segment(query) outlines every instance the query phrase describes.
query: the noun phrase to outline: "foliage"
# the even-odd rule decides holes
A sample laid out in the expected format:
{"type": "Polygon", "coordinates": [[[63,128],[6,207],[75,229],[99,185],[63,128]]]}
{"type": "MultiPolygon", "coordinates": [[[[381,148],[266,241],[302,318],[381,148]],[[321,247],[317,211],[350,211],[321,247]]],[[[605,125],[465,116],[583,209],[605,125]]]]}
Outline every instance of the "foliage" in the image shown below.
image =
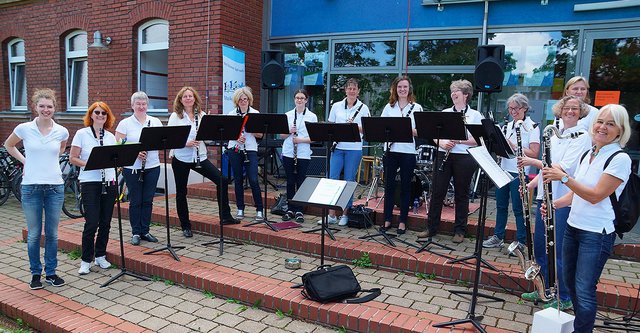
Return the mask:
{"type": "Polygon", "coordinates": [[[212,299],[216,298],[214,294],[210,291],[205,290],[204,292],[203,290],[203,296],[204,294],[205,298],[212,299]]]}
{"type": "Polygon", "coordinates": [[[435,279],[437,277],[435,273],[428,274],[417,272],[416,271],[415,275],[418,279],[419,280],[424,280],[431,281],[435,279]]]}
{"type": "Polygon", "coordinates": [[[372,265],[372,263],[368,252],[363,252],[360,258],[352,260],[352,263],[357,267],[366,268],[370,268],[372,265]]]}
{"type": "Polygon", "coordinates": [[[277,314],[278,318],[282,319],[286,316],[291,316],[293,312],[292,309],[289,309],[286,313],[281,310],[282,309],[277,309],[276,312],[276,316],[277,314]]]}
{"type": "Polygon", "coordinates": [[[81,249],[77,247],[70,251],[71,252],[67,253],[67,257],[71,260],[76,260],[80,258],[81,258],[81,249]]]}

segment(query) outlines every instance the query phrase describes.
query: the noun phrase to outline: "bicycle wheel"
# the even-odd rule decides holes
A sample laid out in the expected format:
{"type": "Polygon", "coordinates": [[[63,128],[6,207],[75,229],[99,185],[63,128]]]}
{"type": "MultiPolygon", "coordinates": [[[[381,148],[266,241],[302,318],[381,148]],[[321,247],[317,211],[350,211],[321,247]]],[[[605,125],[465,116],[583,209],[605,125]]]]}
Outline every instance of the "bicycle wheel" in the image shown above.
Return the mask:
{"type": "Polygon", "coordinates": [[[63,205],[62,210],[68,217],[73,218],[79,218],[84,216],[84,213],[82,203],[82,196],[81,196],[79,180],[74,176],[74,172],[70,172],[68,177],[65,182],[64,192],[65,196],[63,205]]]}
{"type": "Polygon", "coordinates": [[[7,200],[11,192],[11,184],[4,172],[0,172],[0,205],[4,204],[7,200]]]}
{"type": "Polygon", "coordinates": [[[16,199],[20,202],[21,202],[21,190],[22,174],[15,176],[13,180],[12,181],[12,191],[16,199]]]}

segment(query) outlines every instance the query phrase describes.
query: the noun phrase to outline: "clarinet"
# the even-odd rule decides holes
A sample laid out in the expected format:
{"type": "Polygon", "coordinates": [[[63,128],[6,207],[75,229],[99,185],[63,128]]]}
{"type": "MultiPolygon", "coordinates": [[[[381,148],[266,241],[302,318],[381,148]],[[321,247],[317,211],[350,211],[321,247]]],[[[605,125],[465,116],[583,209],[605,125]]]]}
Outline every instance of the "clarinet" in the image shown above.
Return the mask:
{"type": "MultiPolygon", "coordinates": [[[[352,123],[355,119],[364,105],[365,104],[361,102],[361,104],[353,115],[348,119],[348,123],[352,123]]],[[[337,146],[338,142],[333,142],[332,146],[330,150],[333,153],[335,150],[337,146]]],[[[356,102],[354,103],[354,107],[357,103],[358,101],[356,98],[356,102]]],[[[345,99],[345,110],[346,108],[347,102],[345,99]]]]}
{"type": "MultiPolygon", "coordinates": [[[[201,168],[199,153],[199,145],[200,144],[196,145],[196,163],[195,168],[201,168]]],[[[195,122],[196,132],[198,131],[198,112],[200,112],[196,109],[195,111],[194,109],[194,118],[195,122]]]]}
{"type": "MultiPolygon", "coordinates": [[[[143,182],[144,180],[144,176],[146,160],[146,156],[141,162],[141,168],[139,171],[139,176],[138,180],[139,182],[143,182]]],[[[147,127],[150,127],[150,120],[148,120],[147,127]]]]}
{"type": "MultiPolygon", "coordinates": [[[[296,132],[293,133],[292,143],[293,143],[293,152],[294,166],[297,166],[297,144],[294,142],[293,142],[297,136],[298,136],[297,127],[297,110],[294,110],[294,127],[296,127],[296,132]]],[[[304,112],[306,112],[306,108],[305,110],[304,112]]],[[[304,117],[304,113],[303,114],[304,117]]]]}
{"type": "MultiPolygon", "coordinates": [[[[387,142],[387,144],[385,152],[385,157],[389,151],[390,153],[390,150],[391,146],[396,142],[387,142]]],[[[408,112],[404,117],[410,117],[414,107],[415,107],[415,103],[412,103],[410,108],[408,112]]],[[[402,108],[400,111],[402,117],[402,108]]],[[[399,108],[399,103],[398,106],[399,108]]],[[[406,105],[405,106],[406,108],[406,105]]]]}
{"type": "MultiPolygon", "coordinates": [[[[105,174],[105,170],[101,168],[101,194],[105,195],[106,193],[107,195],[107,186],[105,174]]],[[[104,128],[100,128],[99,133],[99,142],[100,146],[103,146],[104,130],[104,128]]]]}
{"type": "MultiPolygon", "coordinates": [[[[446,150],[444,157],[441,164],[440,165],[438,171],[444,171],[444,166],[448,159],[451,152],[451,149],[447,149],[449,150],[446,150]]],[[[464,112],[461,112],[462,117],[463,119],[463,121],[466,125],[466,117],[464,112]]]]}
{"type": "MultiPolygon", "coordinates": [[[[250,109],[248,109],[246,114],[243,117],[243,122],[240,133],[238,137],[238,141],[240,138],[245,132],[245,126],[248,119],[248,114],[250,109]]],[[[246,144],[242,144],[242,148],[244,156],[245,160],[242,162],[246,164],[250,163],[246,149],[246,144]]],[[[239,150],[239,145],[237,142],[234,151],[237,153],[239,150]]],[[[237,114],[241,116],[242,116],[242,114],[239,108],[237,110],[237,114]]]]}

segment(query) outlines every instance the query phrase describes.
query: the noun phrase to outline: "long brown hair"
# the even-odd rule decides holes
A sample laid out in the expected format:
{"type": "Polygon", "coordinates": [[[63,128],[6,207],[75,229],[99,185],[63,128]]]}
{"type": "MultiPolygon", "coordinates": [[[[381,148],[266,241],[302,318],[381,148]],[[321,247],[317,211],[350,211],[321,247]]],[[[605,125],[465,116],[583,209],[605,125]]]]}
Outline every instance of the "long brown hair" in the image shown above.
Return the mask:
{"type": "Polygon", "coordinates": [[[179,117],[181,119],[183,118],[184,110],[184,106],[181,100],[182,97],[186,91],[191,91],[193,94],[195,99],[193,109],[194,107],[194,112],[202,112],[201,107],[202,101],[198,93],[194,88],[189,86],[184,86],[186,87],[181,88],[177,94],[174,100],[173,106],[173,110],[179,117]]]}
{"type": "Polygon", "coordinates": [[[409,84],[409,90],[407,98],[410,103],[414,103],[416,100],[413,90],[412,82],[408,76],[397,76],[393,81],[390,90],[389,104],[394,107],[399,98],[397,91],[397,86],[400,81],[407,81],[409,84]]]}

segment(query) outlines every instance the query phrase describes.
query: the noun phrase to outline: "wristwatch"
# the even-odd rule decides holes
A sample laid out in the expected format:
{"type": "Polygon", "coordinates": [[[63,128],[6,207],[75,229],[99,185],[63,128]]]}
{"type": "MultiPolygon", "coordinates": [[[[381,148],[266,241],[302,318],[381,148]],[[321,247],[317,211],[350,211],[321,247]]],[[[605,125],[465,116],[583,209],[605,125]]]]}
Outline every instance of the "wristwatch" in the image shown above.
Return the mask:
{"type": "Polygon", "coordinates": [[[565,184],[569,181],[569,177],[568,175],[564,175],[561,179],[561,183],[564,184],[565,184]]]}

